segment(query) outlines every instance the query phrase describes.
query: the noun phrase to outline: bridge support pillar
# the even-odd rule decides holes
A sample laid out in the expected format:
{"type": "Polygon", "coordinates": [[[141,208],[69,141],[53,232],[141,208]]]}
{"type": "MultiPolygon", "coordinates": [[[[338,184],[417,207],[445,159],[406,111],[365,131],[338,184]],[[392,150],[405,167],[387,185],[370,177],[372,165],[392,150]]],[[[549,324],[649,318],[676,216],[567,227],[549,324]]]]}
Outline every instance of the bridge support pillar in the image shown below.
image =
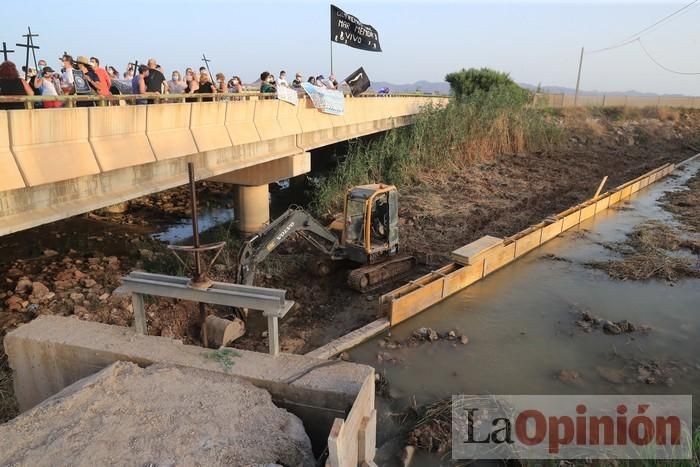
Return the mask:
{"type": "Polygon", "coordinates": [[[270,214],[269,207],[269,193],[268,184],[254,186],[238,185],[234,204],[235,216],[238,222],[238,229],[244,233],[254,233],[261,230],[262,226],[269,221],[270,214]]]}

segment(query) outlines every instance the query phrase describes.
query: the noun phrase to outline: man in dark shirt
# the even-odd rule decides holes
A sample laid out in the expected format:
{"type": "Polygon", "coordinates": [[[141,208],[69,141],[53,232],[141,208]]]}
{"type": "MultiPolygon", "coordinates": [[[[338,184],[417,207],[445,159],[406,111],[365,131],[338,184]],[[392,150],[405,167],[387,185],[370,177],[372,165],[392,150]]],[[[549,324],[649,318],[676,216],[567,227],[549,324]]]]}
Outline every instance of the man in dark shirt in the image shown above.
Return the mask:
{"type": "Polygon", "coordinates": [[[152,58],[148,60],[149,74],[145,77],[146,91],[148,93],[163,93],[163,83],[167,80],[164,76],[160,71],[156,69],[157,63],[155,59],[152,58]]]}

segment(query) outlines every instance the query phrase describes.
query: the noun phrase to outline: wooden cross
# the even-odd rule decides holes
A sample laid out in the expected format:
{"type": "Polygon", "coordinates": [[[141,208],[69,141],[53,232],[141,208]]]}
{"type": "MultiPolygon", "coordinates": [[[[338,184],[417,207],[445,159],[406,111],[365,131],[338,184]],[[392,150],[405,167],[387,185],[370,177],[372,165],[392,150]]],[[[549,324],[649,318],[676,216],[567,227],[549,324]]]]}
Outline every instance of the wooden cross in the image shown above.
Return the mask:
{"type": "Polygon", "coordinates": [[[6,42],[2,42],[3,46],[0,52],[2,52],[4,56],[4,60],[2,61],[7,61],[8,59],[8,55],[9,53],[13,53],[16,51],[7,49],[6,44],[6,42]]]}
{"type": "Polygon", "coordinates": [[[35,50],[41,47],[34,45],[33,40],[34,37],[38,37],[38,34],[32,34],[30,26],[28,28],[28,34],[21,36],[26,38],[26,44],[17,43],[16,46],[26,48],[25,74],[25,79],[27,79],[29,68],[29,57],[30,49],[32,54],[36,70],[38,68],[37,61],[36,59],[35,50]]]}
{"type": "Polygon", "coordinates": [[[129,66],[133,66],[134,74],[135,75],[139,74],[138,73],[138,67],[139,65],[138,60],[135,60],[132,64],[131,62],[127,64],[129,66]]]}
{"type": "Polygon", "coordinates": [[[209,67],[209,63],[211,60],[207,58],[206,57],[204,53],[203,52],[202,61],[206,62],[205,63],[205,65],[209,74],[210,78],[210,79],[213,83],[214,78],[209,67]]]}

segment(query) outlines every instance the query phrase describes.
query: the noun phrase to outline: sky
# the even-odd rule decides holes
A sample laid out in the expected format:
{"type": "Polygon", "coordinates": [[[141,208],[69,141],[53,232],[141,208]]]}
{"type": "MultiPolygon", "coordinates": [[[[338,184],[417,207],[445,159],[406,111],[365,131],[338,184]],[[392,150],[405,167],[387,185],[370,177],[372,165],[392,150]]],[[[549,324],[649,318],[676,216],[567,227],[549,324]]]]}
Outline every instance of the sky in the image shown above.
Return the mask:
{"type": "MultiPolygon", "coordinates": [[[[593,51],[621,41],[689,2],[601,1],[461,1],[367,1],[337,0],[334,4],[378,29],[383,53],[365,52],[334,43],[333,48],[334,71],[340,80],[362,65],[372,80],[404,84],[420,80],[443,81],[446,74],[462,68],[487,67],[510,73],[517,82],[575,87],[581,46],[593,51]]],[[[63,0],[54,8],[38,8],[33,2],[3,2],[4,19],[0,39],[20,51],[10,56],[18,64],[24,62],[24,51],[13,44],[22,41],[28,25],[37,34],[38,57],[46,58],[52,67],[59,67],[58,58],[64,50],[74,55],[98,56],[103,65],[112,65],[123,72],[127,62],[155,57],[169,75],[169,70],[200,66],[203,52],[211,59],[212,73],[239,74],[245,83],[255,81],[264,70],[277,74],[283,68],[290,76],[299,70],[305,76],[330,73],[329,3],[318,1],[277,2],[260,0],[256,2],[213,0],[121,0],[106,3],[63,0]]],[[[700,75],[684,76],[663,71],[644,54],[638,43],[613,50],[584,56],[580,89],[606,91],[636,91],[700,95],[700,75]]],[[[700,72],[700,1],[673,20],[643,36],[642,43],[662,65],[681,72],[700,72]]]]}

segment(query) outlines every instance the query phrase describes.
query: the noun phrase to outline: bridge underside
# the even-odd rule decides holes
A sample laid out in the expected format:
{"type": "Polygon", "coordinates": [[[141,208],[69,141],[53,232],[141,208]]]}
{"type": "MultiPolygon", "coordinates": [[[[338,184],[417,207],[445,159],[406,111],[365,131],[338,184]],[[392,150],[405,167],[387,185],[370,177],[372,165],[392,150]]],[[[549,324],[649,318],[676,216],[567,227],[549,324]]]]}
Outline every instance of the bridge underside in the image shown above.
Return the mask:
{"type": "Polygon", "coordinates": [[[308,100],[302,99],[297,107],[275,100],[256,100],[229,102],[163,104],[159,105],[0,111],[0,218],[0,235],[4,235],[175,187],[187,183],[187,164],[193,161],[197,180],[217,177],[221,181],[252,187],[307,172],[310,168],[307,151],[344,140],[384,131],[409,124],[421,106],[431,103],[441,105],[444,100],[424,97],[347,98],[345,116],[332,116],[318,112],[308,100]]]}

